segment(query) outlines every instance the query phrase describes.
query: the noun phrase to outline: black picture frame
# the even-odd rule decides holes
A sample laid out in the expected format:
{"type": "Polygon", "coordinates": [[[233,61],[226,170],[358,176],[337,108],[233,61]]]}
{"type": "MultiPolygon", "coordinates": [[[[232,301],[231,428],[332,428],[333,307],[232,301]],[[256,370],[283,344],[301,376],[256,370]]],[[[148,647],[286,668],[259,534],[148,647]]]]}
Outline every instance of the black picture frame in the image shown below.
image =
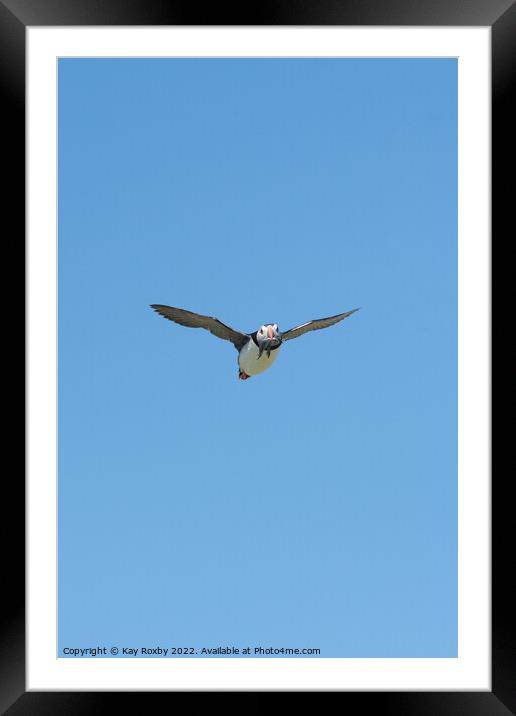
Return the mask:
{"type": "MultiPolygon", "coordinates": [[[[514,202],[514,181],[504,180],[514,175],[511,138],[516,122],[511,105],[511,85],[516,75],[516,3],[512,0],[307,0],[301,3],[285,0],[270,3],[242,4],[239,10],[219,3],[203,6],[192,3],[157,0],[0,0],[0,87],[4,125],[4,152],[9,153],[4,168],[3,206],[2,215],[13,246],[19,248],[25,245],[25,33],[27,26],[100,25],[282,25],[490,26],[492,42],[492,260],[511,236],[509,212],[514,202]]],[[[516,644],[513,614],[516,595],[510,588],[510,556],[505,553],[512,537],[510,481],[495,472],[493,460],[492,500],[492,692],[338,692],[346,707],[369,707],[388,714],[448,715],[455,714],[497,716],[516,712],[516,644]]],[[[25,692],[25,491],[23,475],[13,470],[9,481],[4,481],[4,585],[2,590],[6,605],[3,610],[0,646],[0,710],[10,716],[25,714],[82,714],[112,710],[121,706],[120,699],[130,699],[130,704],[148,711],[158,707],[157,699],[166,699],[169,706],[178,692],[25,692]]],[[[499,285],[492,287],[492,305],[501,305],[506,287],[499,285]]],[[[16,309],[18,327],[21,298],[16,294],[16,309]]],[[[13,301],[11,293],[3,302],[11,309],[13,301]]],[[[496,383],[492,381],[493,407],[496,383]]]]}

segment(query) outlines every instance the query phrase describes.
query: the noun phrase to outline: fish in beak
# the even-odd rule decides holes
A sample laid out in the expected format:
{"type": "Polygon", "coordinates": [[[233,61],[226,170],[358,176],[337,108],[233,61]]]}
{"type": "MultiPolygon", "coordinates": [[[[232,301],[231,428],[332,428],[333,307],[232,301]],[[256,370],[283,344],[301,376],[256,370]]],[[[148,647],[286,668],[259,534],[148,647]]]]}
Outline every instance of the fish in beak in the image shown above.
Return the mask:
{"type": "Polygon", "coordinates": [[[259,348],[257,360],[259,359],[265,351],[268,357],[270,357],[271,350],[280,346],[282,342],[281,335],[276,325],[271,325],[263,326],[257,333],[257,340],[259,348]]]}

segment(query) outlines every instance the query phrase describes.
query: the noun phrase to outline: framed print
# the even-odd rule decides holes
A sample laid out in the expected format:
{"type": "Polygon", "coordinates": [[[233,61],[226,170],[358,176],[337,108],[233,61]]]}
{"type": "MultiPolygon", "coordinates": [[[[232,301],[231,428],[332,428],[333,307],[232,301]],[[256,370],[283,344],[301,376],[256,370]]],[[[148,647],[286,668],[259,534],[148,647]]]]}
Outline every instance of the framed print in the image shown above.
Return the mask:
{"type": "Polygon", "coordinates": [[[26,216],[27,458],[25,506],[20,482],[13,486],[13,605],[6,627],[4,710],[86,714],[120,698],[172,698],[179,691],[334,691],[397,713],[506,713],[515,708],[513,634],[505,621],[507,592],[502,561],[507,500],[491,469],[491,224],[501,232],[505,186],[495,177],[505,158],[514,5],[479,3],[474,7],[385,4],[295,11],[282,5],[268,17],[219,19],[191,25],[187,10],[150,5],[17,3],[0,4],[6,61],[1,68],[16,155],[7,210],[26,216]]]}

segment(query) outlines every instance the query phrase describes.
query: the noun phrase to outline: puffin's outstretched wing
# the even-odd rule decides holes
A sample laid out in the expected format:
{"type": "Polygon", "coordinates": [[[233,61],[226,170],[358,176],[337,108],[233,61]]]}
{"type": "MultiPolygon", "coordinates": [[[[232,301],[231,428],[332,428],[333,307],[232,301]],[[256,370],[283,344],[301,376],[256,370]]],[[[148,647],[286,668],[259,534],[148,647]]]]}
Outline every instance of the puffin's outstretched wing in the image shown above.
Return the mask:
{"type": "Polygon", "coordinates": [[[282,340],[284,341],[293,339],[298,337],[309,331],[322,329],[333,325],[346,318],[360,309],[356,308],[347,312],[326,318],[318,319],[313,320],[301,325],[282,333],[282,340]]]}
{"type": "Polygon", "coordinates": [[[164,317],[186,327],[203,328],[209,331],[214,335],[222,339],[230,341],[239,351],[250,339],[249,335],[230,328],[216,318],[202,315],[182,309],[158,304],[152,304],[151,308],[164,317]]]}

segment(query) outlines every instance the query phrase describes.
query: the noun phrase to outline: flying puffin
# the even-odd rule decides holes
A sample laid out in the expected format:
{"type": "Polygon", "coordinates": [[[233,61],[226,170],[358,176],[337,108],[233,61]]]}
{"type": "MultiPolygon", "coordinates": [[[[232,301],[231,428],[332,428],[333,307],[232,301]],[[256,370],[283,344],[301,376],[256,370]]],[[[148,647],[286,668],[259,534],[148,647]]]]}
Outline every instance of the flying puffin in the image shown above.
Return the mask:
{"type": "Polygon", "coordinates": [[[356,312],[358,308],[326,318],[312,320],[282,333],[280,332],[277,324],[264,324],[256,331],[252,333],[244,333],[227,326],[216,318],[165,305],[152,304],[151,308],[164,317],[186,327],[203,328],[220,338],[232,342],[238,352],[239,379],[245,380],[266,370],[273,364],[277,357],[279,349],[283,342],[300,336],[307,332],[328,327],[335,324],[356,312]]]}

